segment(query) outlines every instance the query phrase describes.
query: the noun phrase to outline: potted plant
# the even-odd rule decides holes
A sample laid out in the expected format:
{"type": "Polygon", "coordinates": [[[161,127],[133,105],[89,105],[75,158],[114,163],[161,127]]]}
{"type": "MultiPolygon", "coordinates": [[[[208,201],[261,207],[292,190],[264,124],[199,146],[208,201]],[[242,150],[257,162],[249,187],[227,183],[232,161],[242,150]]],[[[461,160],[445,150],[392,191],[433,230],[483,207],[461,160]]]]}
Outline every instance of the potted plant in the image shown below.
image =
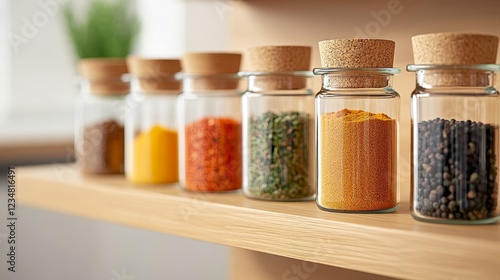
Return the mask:
{"type": "Polygon", "coordinates": [[[129,12],[129,1],[125,0],[91,0],[88,11],[82,18],[78,18],[72,5],[68,4],[64,7],[64,17],[70,40],[77,55],[80,59],[93,58],[124,58],[130,53],[139,32],[139,24],[138,20],[133,14],[129,12]]]}

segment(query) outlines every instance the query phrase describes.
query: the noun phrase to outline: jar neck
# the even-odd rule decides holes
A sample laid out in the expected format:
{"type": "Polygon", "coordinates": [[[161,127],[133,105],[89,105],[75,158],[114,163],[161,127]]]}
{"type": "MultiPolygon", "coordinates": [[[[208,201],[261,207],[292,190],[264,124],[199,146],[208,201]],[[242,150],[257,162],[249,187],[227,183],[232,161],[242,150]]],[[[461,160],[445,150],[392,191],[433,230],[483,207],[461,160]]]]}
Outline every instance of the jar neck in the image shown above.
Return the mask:
{"type": "Polygon", "coordinates": [[[235,74],[221,74],[217,75],[185,75],[182,77],[183,81],[182,84],[183,92],[213,91],[216,90],[236,90],[238,87],[240,78],[235,74]]]}
{"type": "Polygon", "coordinates": [[[278,91],[293,91],[302,92],[310,88],[310,77],[302,75],[284,74],[278,74],[268,73],[270,74],[256,75],[248,75],[248,91],[253,92],[278,91]]]}
{"type": "Polygon", "coordinates": [[[427,70],[418,70],[416,73],[416,79],[417,87],[426,89],[452,87],[478,88],[493,87],[494,85],[495,74],[493,71],[477,70],[451,69],[431,69],[427,70]]]}
{"type": "Polygon", "coordinates": [[[131,81],[132,91],[138,93],[147,95],[178,94],[181,89],[181,82],[176,79],[174,75],[166,75],[164,76],[146,76],[142,77],[132,76],[131,81]]]}
{"type": "Polygon", "coordinates": [[[126,81],[120,77],[110,77],[108,78],[82,78],[80,82],[80,88],[81,92],[85,95],[108,96],[119,96],[128,94],[130,91],[130,82],[126,81]]]}
{"type": "Polygon", "coordinates": [[[500,65],[494,64],[455,65],[414,64],[407,65],[407,71],[416,72],[416,77],[417,89],[437,89],[441,91],[449,89],[453,91],[471,92],[488,90],[489,88],[494,90],[495,78],[495,72],[500,71],[500,65]]]}
{"type": "Polygon", "coordinates": [[[326,91],[330,90],[345,89],[383,89],[392,88],[392,76],[401,72],[398,68],[316,68],[313,72],[318,75],[322,75],[322,90],[326,91]]]}
{"type": "Polygon", "coordinates": [[[364,73],[360,74],[348,73],[332,73],[322,75],[322,88],[326,90],[340,89],[357,88],[357,89],[361,88],[372,89],[392,87],[392,75],[381,74],[373,73],[364,73]]]}

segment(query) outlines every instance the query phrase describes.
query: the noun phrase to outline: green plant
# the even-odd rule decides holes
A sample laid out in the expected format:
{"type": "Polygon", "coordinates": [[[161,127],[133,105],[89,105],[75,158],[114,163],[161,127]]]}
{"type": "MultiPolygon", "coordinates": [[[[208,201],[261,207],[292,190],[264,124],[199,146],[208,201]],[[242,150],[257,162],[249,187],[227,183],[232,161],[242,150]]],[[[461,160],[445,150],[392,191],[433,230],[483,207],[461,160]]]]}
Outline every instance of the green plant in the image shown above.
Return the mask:
{"type": "Polygon", "coordinates": [[[74,8],[69,4],[64,7],[64,17],[70,39],[76,53],[80,59],[86,58],[107,57],[125,57],[130,53],[136,38],[139,31],[139,22],[135,15],[129,13],[128,0],[109,1],[111,0],[91,0],[88,11],[81,19],[77,19],[74,8]]]}

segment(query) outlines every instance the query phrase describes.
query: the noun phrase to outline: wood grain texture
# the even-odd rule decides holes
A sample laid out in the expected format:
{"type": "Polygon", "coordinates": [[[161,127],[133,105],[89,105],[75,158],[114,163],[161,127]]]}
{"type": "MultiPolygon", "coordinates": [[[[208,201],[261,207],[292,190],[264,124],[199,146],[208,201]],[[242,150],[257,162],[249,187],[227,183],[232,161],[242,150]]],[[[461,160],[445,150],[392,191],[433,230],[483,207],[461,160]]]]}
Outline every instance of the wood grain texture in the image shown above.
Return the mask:
{"type": "Polygon", "coordinates": [[[113,223],[191,238],[265,253],[374,274],[407,279],[498,279],[500,272],[500,225],[468,226],[436,225],[415,221],[410,217],[408,202],[402,202],[399,210],[391,214],[350,214],[330,213],[319,210],[313,202],[281,203],[247,199],[239,192],[212,194],[200,194],[184,192],[174,185],[139,187],[128,184],[122,176],[91,177],[80,175],[72,165],[53,165],[49,166],[18,168],[18,198],[22,204],[113,223]]]}

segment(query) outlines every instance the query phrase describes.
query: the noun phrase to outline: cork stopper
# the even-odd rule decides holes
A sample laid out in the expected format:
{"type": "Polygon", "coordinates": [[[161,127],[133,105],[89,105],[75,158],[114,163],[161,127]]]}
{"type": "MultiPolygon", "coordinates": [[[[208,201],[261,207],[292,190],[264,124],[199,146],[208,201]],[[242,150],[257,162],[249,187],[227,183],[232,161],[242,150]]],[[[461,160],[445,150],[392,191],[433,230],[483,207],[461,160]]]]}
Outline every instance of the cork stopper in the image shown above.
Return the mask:
{"type": "MultiPolygon", "coordinates": [[[[282,72],[305,71],[310,70],[311,47],[307,46],[260,46],[247,49],[245,54],[248,60],[248,71],[253,72],[282,72]]],[[[297,76],[275,75],[270,74],[256,79],[257,87],[263,89],[273,89],[277,90],[292,89],[300,89],[306,87],[307,78],[302,76],[297,76]]]]}
{"type": "MultiPolygon", "coordinates": [[[[327,68],[392,68],[394,59],[395,41],[379,39],[335,39],[333,40],[320,41],[319,45],[322,67],[327,68]]],[[[344,74],[340,77],[336,78],[331,81],[335,87],[348,88],[383,87],[388,85],[388,78],[384,75],[379,75],[362,72],[353,72],[349,74],[344,74]]]]}
{"type": "Polygon", "coordinates": [[[148,59],[131,56],[127,58],[127,65],[131,73],[135,75],[138,78],[141,89],[146,93],[156,94],[163,93],[177,93],[181,88],[181,83],[175,79],[174,74],[181,71],[180,60],[172,59],[148,59]]]}
{"type": "MultiPolygon", "coordinates": [[[[497,36],[478,34],[456,33],[435,33],[431,34],[423,34],[412,37],[412,41],[415,64],[440,65],[463,65],[486,64],[492,64],[496,63],[499,38],[497,36]]],[[[421,82],[433,85],[462,86],[485,86],[489,84],[488,74],[483,71],[465,70],[456,69],[458,70],[430,70],[421,82]]]]}
{"type": "Polygon", "coordinates": [[[98,95],[122,95],[126,94],[130,91],[130,87],[129,83],[121,81],[121,77],[128,72],[127,65],[125,59],[117,58],[90,58],[80,60],[79,67],[79,71],[81,75],[89,80],[91,93],[98,95]]]}
{"type": "Polygon", "coordinates": [[[310,69],[311,47],[307,46],[260,46],[247,49],[246,55],[249,63],[248,71],[257,72],[280,72],[303,71],[311,70],[310,69]]]}
{"type": "Polygon", "coordinates": [[[241,54],[233,53],[188,53],[183,56],[182,61],[181,61],[183,72],[189,75],[194,75],[199,76],[194,78],[190,85],[192,89],[201,90],[223,90],[236,89],[238,86],[239,79],[224,77],[224,75],[231,74],[235,74],[239,72],[241,61],[241,54]]]}
{"type": "Polygon", "coordinates": [[[414,56],[414,64],[454,65],[490,64],[494,64],[496,60],[499,40],[497,36],[477,34],[453,33],[435,33],[431,34],[425,34],[412,37],[412,41],[414,56]]]}
{"type": "Polygon", "coordinates": [[[233,53],[186,53],[182,59],[182,68],[185,73],[192,74],[210,75],[211,74],[226,74],[237,73],[240,68],[241,58],[241,54],[233,53]]]}

